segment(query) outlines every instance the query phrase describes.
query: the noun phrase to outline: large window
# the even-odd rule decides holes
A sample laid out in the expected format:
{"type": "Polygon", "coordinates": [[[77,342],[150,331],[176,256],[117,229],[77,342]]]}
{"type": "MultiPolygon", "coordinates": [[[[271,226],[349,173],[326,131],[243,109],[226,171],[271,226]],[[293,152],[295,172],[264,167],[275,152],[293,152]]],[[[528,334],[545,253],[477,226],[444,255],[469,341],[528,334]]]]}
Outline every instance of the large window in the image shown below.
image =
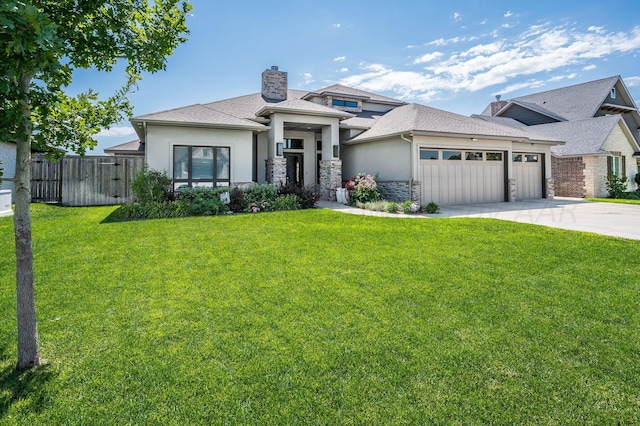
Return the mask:
{"type": "Polygon", "coordinates": [[[206,187],[229,186],[230,182],[230,148],[226,147],[179,146],[174,146],[174,166],[173,171],[174,185],[176,190],[186,187],[206,187]]]}

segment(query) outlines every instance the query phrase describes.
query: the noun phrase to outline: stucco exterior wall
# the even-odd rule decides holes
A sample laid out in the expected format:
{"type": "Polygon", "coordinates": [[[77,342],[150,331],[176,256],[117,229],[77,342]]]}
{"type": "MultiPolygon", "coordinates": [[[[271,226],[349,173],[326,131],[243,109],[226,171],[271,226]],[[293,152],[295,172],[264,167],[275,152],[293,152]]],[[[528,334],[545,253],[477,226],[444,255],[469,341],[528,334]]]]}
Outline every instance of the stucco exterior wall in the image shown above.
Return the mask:
{"type": "Polygon", "coordinates": [[[399,138],[352,145],[341,145],[341,156],[343,164],[343,179],[348,179],[361,172],[373,175],[378,174],[378,179],[382,181],[408,181],[411,177],[411,151],[409,143],[399,138]]]}
{"type": "MultiPolygon", "coordinates": [[[[0,143],[0,166],[3,170],[3,178],[14,178],[15,176],[16,145],[12,143],[0,143]]],[[[8,189],[14,192],[14,186],[13,182],[1,181],[0,189],[8,189]]]]}
{"type": "Polygon", "coordinates": [[[147,128],[147,136],[145,152],[145,161],[150,168],[166,172],[171,178],[173,174],[173,147],[177,145],[230,147],[231,164],[230,177],[231,183],[244,183],[252,181],[253,167],[253,136],[252,131],[197,128],[153,125],[149,124],[147,128]]]}

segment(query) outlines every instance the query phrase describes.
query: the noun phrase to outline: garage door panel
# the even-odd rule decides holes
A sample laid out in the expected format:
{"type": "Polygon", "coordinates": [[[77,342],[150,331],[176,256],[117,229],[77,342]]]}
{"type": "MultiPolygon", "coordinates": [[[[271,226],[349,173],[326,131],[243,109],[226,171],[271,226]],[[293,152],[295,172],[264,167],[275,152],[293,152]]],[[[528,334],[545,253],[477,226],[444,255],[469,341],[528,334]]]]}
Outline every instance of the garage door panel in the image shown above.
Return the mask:
{"type": "Polygon", "coordinates": [[[521,200],[542,198],[542,167],[541,154],[514,153],[514,157],[519,157],[522,161],[513,161],[513,173],[516,180],[516,199],[521,200]],[[526,161],[528,155],[537,158],[538,162],[526,161]]]}
{"type": "Polygon", "coordinates": [[[442,205],[447,205],[504,201],[504,160],[488,161],[485,153],[480,160],[473,160],[465,159],[463,150],[463,159],[455,160],[444,160],[441,155],[438,160],[421,160],[420,169],[423,192],[423,203],[433,201],[442,205]]]}

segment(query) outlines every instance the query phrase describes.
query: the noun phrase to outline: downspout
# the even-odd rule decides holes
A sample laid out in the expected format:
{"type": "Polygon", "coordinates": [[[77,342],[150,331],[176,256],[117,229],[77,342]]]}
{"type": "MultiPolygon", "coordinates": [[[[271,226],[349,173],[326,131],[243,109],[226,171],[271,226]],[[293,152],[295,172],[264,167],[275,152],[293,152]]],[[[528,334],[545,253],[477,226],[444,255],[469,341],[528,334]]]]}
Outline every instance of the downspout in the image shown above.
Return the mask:
{"type": "MultiPolygon", "coordinates": [[[[413,155],[414,157],[413,150],[413,141],[414,140],[405,138],[403,134],[400,134],[400,138],[410,144],[410,169],[409,190],[409,197],[412,202],[413,200],[413,155]]],[[[413,136],[410,133],[409,136],[413,136]]]]}

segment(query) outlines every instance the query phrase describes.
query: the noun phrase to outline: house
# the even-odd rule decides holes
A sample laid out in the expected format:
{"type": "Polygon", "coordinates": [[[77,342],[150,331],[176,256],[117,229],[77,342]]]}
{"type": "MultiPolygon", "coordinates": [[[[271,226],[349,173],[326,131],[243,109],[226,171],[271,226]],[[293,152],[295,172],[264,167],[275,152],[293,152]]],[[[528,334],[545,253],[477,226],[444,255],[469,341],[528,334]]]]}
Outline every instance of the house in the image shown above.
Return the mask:
{"type": "Polygon", "coordinates": [[[244,185],[253,182],[318,184],[324,198],[335,199],[335,190],[354,174],[364,172],[378,175],[378,182],[386,198],[401,201],[411,199],[426,203],[433,201],[442,205],[506,201],[518,199],[553,197],[553,181],[551,177],[551,147],[564,143],[560,139],[473,117],[467,117],[417,104],[408,104],[399,100],[341,85],[334,85],[310,92],[289,89],[287,73],[273,67],[262,72],[261,92],[204,104],[198,104],[132,117],[131,122],[139,137],[140,145],[135,150],[139,152],[143,146],[145,161],[151,168],[166,171],[174,180],[175,187],[244,185]]]}
{"type": "MultiPolygon", "coordinates": [[[[16,144],[12,142],[0,142],[0,167],[3,171],[3,179],[13,179],[15,175],[16,155],[16,144]]],[[[10,190],[14,193],[14,185],[12,181],[6,180],[0,181],[0,189],[5,190],[10,190]]]]}
{"type": "Polygon", "coordinates": [[[104,149],[105,154],[112,156],[142,157],[144,157],[144,145],[137,138],[136,140],[131,141],[117,145],[104,149]]]}
{"type": "Polygon", "coordinates": [[[628,177],[628,190],[637,189],[634,178],[640,171],[640,113],[620,75],[607,78],[524,96],[505,101],[499,99],[488,106],[478,118],[545,136],[565,141],[565,144],[552,147],[551,163],[556,195],[571,197],[607,197],[606,182],[609,174],[628,177]]]}

